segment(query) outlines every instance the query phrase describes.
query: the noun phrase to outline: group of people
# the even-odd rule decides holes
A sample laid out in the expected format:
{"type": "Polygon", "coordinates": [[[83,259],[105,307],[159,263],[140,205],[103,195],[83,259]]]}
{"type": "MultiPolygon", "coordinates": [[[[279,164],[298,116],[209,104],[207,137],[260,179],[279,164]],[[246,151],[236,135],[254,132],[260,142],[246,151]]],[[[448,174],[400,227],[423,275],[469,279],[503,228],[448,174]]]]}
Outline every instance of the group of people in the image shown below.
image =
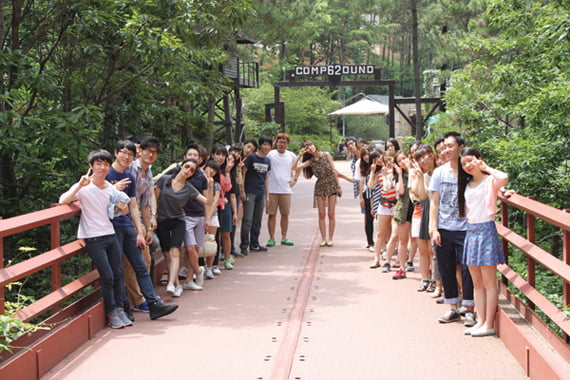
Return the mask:
{"type": "Polygon", "coordinates": [[[385,274],[396,268],[393,280],[406,279],[406,272],[414,271],[414,257],[418,252],[421,281],[416,291],[430,293],[440,303],[448,304],[450,308],[439,319],[440,324],[463,320],[466,327],[465,334],[475,337],[495,335],[494,322],[498,301],[496,265],[504,263],[504,255],[495,225],[498,193],[503,190],[508,178],[506,174],[490,167],[484,162],[479,151],[472,147],[465,147],[465,141],[458,132],[450,132],[436,140],[433,147],[418,141],[413,142],[408,151],[401,150],[398,140],[391,138],[386,141],[384,151],[377,150],[352,137],[346,139],[347,149],[353,154],[351,165],[355,194],[359,199],[364,218],[366,246],[375,256],[370,269],[380,268],[385,274]],[[397,259],[392,260],[397,251],[397,259]]]}
{"type": "Polygon", "coordinates": [[[88,159],[89,172],[59,198],[59,203],[68,204],[78,200],[82,209],[77,237],[85,240],[85,247],[100,275],[103,298],[109,327],[120,328],[132,325],[134,318],[132,311],[147,312],[153,320],[174,312],[179,307],[174,304],[167,305],[156,295],[152,282],[154,267],[150,247],[159,244],[164,256],[167,270],[161,280],[172,297],[180,297],[184,290],[203,290],[204,279],[212,279],[221,273],[220,267],[231,271],[237,257],[247,256],[250,251],[264,251],[277,244],[293,246],[293,242],[287,238],[292,189],[300,173],[291,169],[297,155],[287,150],[290,139],[286,133],[280,133],[273,139],[266,136],[229,147],[221,145],[213,147],[209,152],[201,145],[189,144],[182,159],[154,177],[151,170],[161,150],[160,142],[153,138],[122,140],[115,145],[114,155],[102,149],[90,153],[88,159]],[[204,258],[198,256],[207,233],[216,236],[217,253],[204,258]],[[268,227],[270,238],[264,247],[259,240],[264,209],[268,215],[268,227]],[[239,249],[234,241],[240,206],[242,210],[239,249]],[[277,213],[280,214],[281,239],[276,238],[277,213]]]}
{"type": "Polygon", "coordinates": [[[201,145],[189,144],[181,160],[154,177],[151,170],[161,150],[160,143],[152,137],[139,141],[121,140],[116,145],[113,156],[103,149],[91,152],[88,159],[89,171],[59,199],[61,204],[79,200],[82,210],[78,233],[101,276],[101,286],[109,327],[116,328],[130,326],[134,320],[132,311],[149,312],[151,320],[173,313],[179,306],[165,303],[156,295],[151,279],[154,265],[149,247],[158,242],[166,260],[166,269],[161,280],[172,297],[180,297],[184,290],[202,291],[205,281],[221,274],[220,268],[232,270],[237,258],[246,256],[252,251],[265,251],[279,243],[285,246],[295,245],[287,236],[288,230],[292,190],[302,172],[307,179],[315,175],[314,205],[318,210],[318,223],[322,247],[333,247],[336,202],[342,194],[341,179],[351,182],[354,197],[359,199],[364,219],[366,246],[375,256],[370,268],[387,273],[396,268],[393,279],[406,279],[406,272],[414,270],[414,257],[418,252],[421,281],[417,290],[428,293],[450,307],[438,321],[444,323],[457,321],[464,317],[465,333],[474,337],[495,335],[494,321],[498,300],[496,265],[505,262],[494,221],[497,210],[497,194],[507,181],[507,174],[486,165],[477,149],[465,146],[465,141],[458,133],[450,132],[435,141],[434,147],[415,141],[407,152],[402,150],[394,138],[387,139],[384,151],[369,146],[353,137],[345,138],[346,148],[351,154],[351,177],[336,170],[332,156],[327,152],[321,152],[313,142],[306,140],[297,156],[287,149],[291,139],[283,132],[273,138],[265,136],[228,147],[219,144],[208,151],[201,145]],[[207,233],[216,237],[216,254],[205,257],[199,257],[207,233]],[[265,246],[259,242],[264,210],[266,210],[269,239],[265,246]],[[238,245],[236,234],[238,215],[242,215],[238,245]],[[280,239],[276,237],[277,214],[280,215],[280,239]]]}

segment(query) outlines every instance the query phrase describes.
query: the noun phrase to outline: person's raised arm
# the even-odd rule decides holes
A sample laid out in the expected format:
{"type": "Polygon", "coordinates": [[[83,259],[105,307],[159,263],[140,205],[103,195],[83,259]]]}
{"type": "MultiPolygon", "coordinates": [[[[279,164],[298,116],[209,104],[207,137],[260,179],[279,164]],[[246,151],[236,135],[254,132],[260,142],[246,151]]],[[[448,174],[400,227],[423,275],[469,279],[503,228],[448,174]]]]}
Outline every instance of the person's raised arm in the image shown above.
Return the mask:
{"type": "Polygon", "coordinates": [[[410,169],[410,179],[411,183],[410,192],[411,199],[418,202],[422,201],[426,199],[428,194],[426,190],[424,181],[423,174],[420,169],[410,169]]]}
{"type": "Polygon", "coordinates": [[[508,174],[505,173],[497,169],[495,169],[489,166],[482,160],[480,160],[479,166],[481,170],[490,174],[493,178],[493,188],[496,193],[508,182],[508,174]]]}
{"type": "Polygon", "coordinates": [[[62,194],[59,199],[59,204],[69,204],[77,199],[77,193],[81,188],[90,184],[91,182],[91,175],[92,171],[90,167],[86,175],[82,176],[79,181],[70,187],[68,191],[62,194]]]}
{"type": "MultiPolygon", "coordinates": [[[[217,202],[219,198],[219,191],[214,191],[214,179],[206,175],[208,187],[205,191],[206,195],[200,194],[195,198],[205,205],[206,217],[210,206],[217,207],[217,202]]],[[[213,215],[211,212],[209,216],[213,215]]]]}
{"type": "Polygon", "coordinates": [[[397,187],[397,191],[399,195],[401,195],[405,194],[405,183],[403,174],[403,170],[399,166],[395,165],[394,168],[398,175],[397,187]]]}
{"type": "Polygon", "coordinates": [[[299,161],[304,154],[305,152],[305,148],[302,148],[292,164],[291,169],[292,170],[296,172],[296,176],[298,177],[298,173],[305,168],[309,167],[311,164],[311,160],[309,160],[305,161],[300,164],[299,165],[299,161]]]}

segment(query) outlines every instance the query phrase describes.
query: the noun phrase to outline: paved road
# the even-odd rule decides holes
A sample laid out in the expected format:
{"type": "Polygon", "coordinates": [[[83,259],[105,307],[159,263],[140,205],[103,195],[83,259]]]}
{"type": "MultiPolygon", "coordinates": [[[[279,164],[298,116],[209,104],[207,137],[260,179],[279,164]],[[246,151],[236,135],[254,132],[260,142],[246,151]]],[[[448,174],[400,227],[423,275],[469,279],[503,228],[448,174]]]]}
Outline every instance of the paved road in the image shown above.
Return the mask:
{"type": "MultiPolygon", "coordinates": [[[[295,247],[278,246],[265,253],[254,253],[237,261],[235,269],[207,282],[203,292],[186,292],[176,301],[181,305],[179,311],[164,320],[150,321],[142,313],[136,313],[137,321],[133,327],[120,330],[105,329],[46,375],[43,379],[173,379],[177,378],[251,380],[311,379],[315,380],[452,378],[471,379],[526,379],[522,369],[497,337],[473,338],[462,335],[464,327],[459,322],[441,326],[436,320],[447,308],[437,304],[426,294],[415,292],[420,276],[412,272],[406,280],[394,281],[389,275],[368,268],[372,256],[364,247],[363,221],[356,200],[350,198],[351,184],[343,182],[344,194],[337,207],[337,229],[333,248],[319,248],[316,210],[312,208],[312,181],[302,179],[295,188],[289,238],[295,242],[295,247]]],[[[339,170],[348,171],[347,162],[336,162],[339,170]]],[[[162,298],[171,301],[162,288],[158,288],[162,298]]],[[[264,226],[261,242],[268,240],[264,226]]]]}

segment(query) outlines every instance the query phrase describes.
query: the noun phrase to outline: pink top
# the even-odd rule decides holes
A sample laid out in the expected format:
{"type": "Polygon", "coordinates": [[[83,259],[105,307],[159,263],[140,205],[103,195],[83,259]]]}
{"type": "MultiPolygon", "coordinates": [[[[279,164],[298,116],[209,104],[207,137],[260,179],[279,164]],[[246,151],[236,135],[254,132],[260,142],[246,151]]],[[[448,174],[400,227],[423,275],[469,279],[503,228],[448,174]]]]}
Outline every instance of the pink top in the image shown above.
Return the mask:
{"type": "Polygon", "coordinates": [[[497,199],[500,188],[506,184],[508,180],[508,175],[501,171],[495,169],[489,168],[490,176],[486,177],[479,185],[473,188],[468,185],[465,190],[466,210],[466,214],[468,223],[480,223],[494,220],[498,211],[497,206],[497,199]]]}
{"type": "Polygon", "coordinates": [[[220,173],[220,195],[217,206],[221,208],[222,209],[224,209],[225,203],[225,193],[231,190],[232,186],[231,179],[226,177],[225,175],[220,173]]]}

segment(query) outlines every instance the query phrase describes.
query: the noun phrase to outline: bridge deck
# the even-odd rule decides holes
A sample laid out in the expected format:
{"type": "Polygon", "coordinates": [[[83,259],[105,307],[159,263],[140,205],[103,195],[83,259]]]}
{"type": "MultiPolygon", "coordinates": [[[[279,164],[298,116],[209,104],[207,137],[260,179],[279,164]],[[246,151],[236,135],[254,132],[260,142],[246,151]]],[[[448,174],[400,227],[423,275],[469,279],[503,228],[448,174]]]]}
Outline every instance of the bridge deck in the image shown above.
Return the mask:
{"type": "MultiPolygon", "coordinates": [[[[319,248],[316,210],[312,208],[312,181],[300,180],[295,189],[289,237],[296,243],[294,247],[276,246],[266,253],[252,253],[246,258],[238,259],[235,268],[206,283],[203,292],[186,292],[176,300],[181,308],[168,318],[152,322],[143,313],[135,313],[137,320],[133,327],[120,330],[105,329],[43,377],[47,379],[172,379],[181,375],[198,379],[340,379],[417,379],[425,376],[470,379],[526,379],[525,373],[498,337],[472,338],[464,335],[462,323],[440,324],[436,321],[448,307],[437,304],[427,294],[415,292],[420,277],[417,272],[409,273],[406,280],[393,281],[390,275],[368,268],[372,255],[363,248],[364,238],[363,223],[357,202],[351,196],[351,185],[343,181],[344,194],[337,208],[337,223],[334,246],[330,248],[319,248]]],[[[166,301],[172,301],[162,287],[157,290],[166,301]]],[[[340,170],[347,171],[346,162],[336,162],[340,170]]],[[[261,242],[268,239],[264,222],[261,242]]]]}

